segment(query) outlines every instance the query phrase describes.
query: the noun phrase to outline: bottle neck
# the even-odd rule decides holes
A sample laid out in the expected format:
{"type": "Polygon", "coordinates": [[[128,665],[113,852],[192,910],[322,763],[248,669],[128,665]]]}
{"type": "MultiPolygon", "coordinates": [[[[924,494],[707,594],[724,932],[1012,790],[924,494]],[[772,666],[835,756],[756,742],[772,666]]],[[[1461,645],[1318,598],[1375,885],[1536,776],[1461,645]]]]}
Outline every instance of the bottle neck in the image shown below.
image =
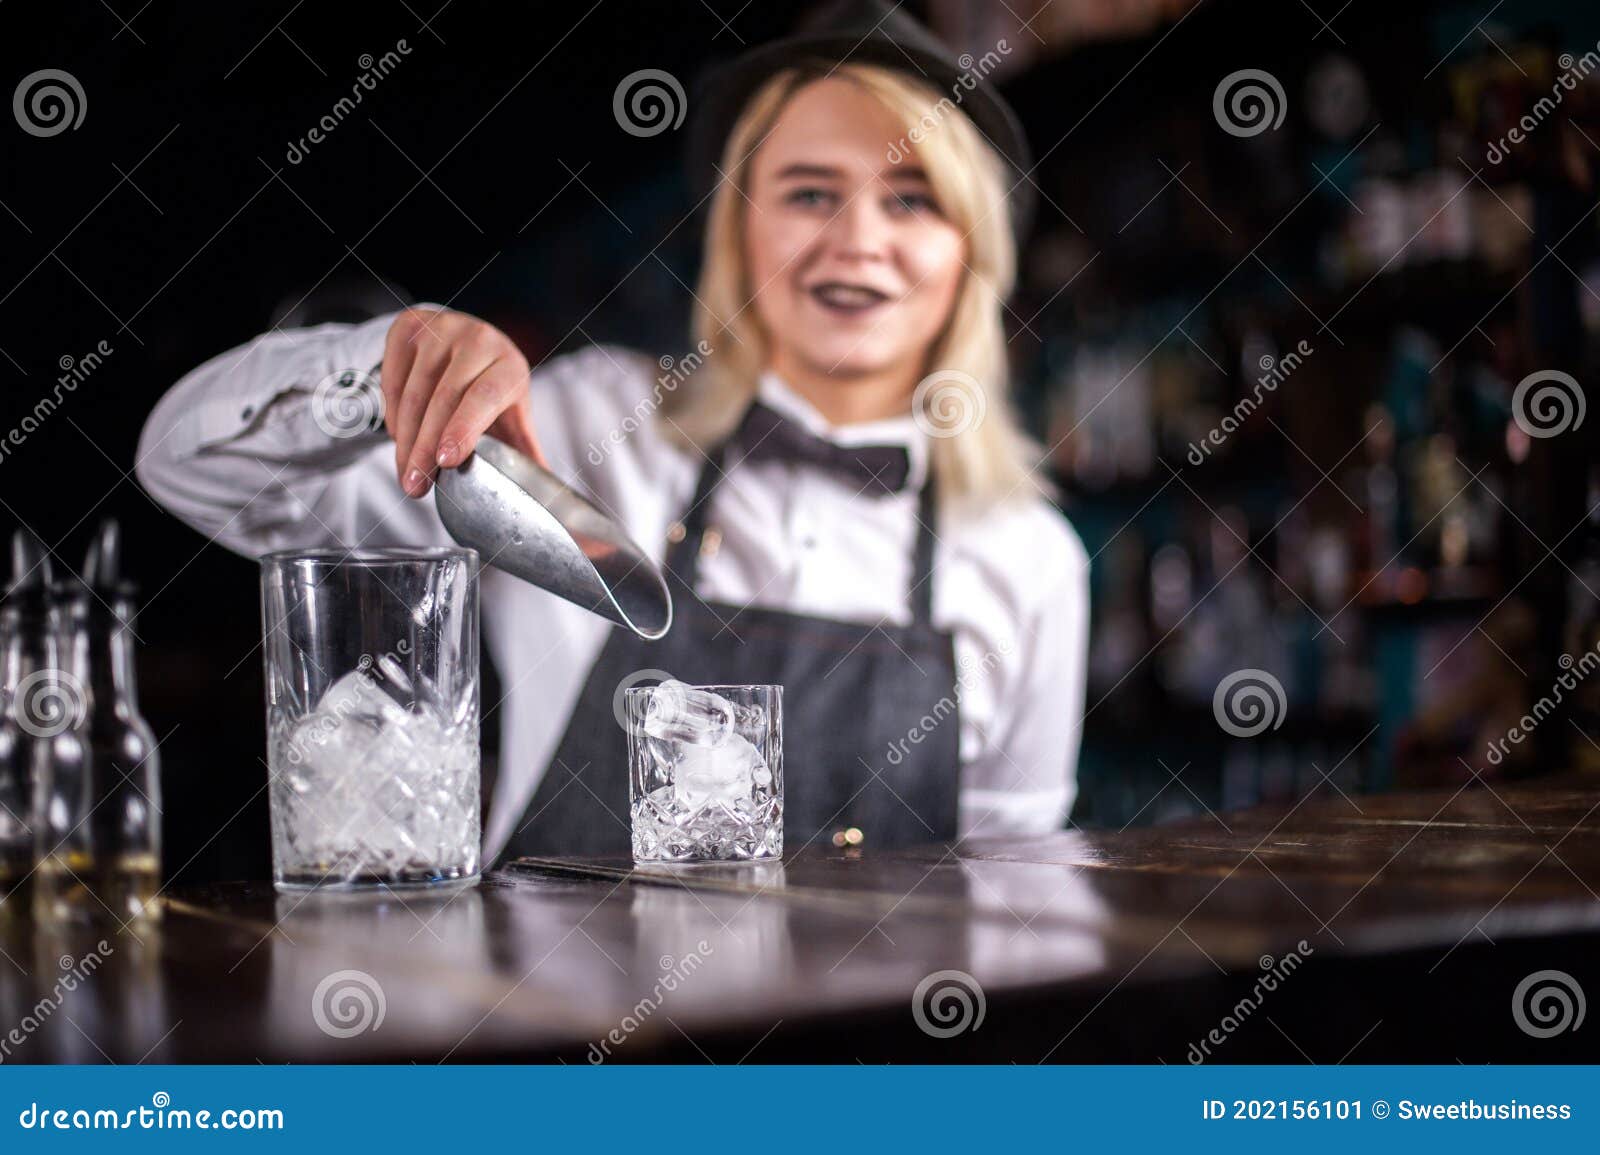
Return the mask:
{"type": "Polygon", "coordinates": [[[0,685],[13,690],[23,679],[36,670],[51,666],[49,629],[43,615],[25,616],[17,614],[0,622],[0,685]]]}
{"type": "Polygon", "coordinates": [[[57,632],[56,641],[59,651],[56,657],[61,667],[79,680],[94,702],[123,704],[137,710],[137,692],[133,654],[132,607],[125,599],[114,599],[110,608],[95,602],[73,604],[65,607],[61,627],[57,632]]]}
{"type": "Polygon", "coordinates": [[[0,628],[0,692],[0,708],[8,705],[3,699],[8,698],[27,673],[23,657],[23,641],[16,628],[8,623],[5,627],[0,628]]]}

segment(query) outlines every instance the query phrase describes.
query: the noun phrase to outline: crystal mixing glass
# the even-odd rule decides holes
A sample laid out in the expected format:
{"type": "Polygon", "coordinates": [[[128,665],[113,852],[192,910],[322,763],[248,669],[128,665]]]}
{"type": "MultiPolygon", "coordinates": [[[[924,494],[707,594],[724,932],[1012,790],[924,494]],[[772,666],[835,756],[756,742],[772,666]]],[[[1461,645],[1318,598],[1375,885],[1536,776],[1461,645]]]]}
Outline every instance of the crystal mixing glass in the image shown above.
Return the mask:
{"type": "Polygon", "coordinates": [[[478,555],[470,549],[288,551],[261,560],[274,880],[280,889],[425,886],[473,879],[480,869],[478,555]]]}

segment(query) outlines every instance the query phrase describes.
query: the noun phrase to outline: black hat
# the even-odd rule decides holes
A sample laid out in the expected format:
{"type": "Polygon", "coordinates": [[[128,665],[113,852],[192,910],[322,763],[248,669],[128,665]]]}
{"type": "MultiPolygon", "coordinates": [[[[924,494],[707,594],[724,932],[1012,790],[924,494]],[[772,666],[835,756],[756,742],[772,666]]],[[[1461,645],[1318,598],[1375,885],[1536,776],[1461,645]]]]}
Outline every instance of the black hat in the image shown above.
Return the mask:
{"type": "Polygon", "coordinates": [[[690,173],[697,200],[707,196],[720,178],[716,169],[726,142],[747,101],[773,74],[788,67],[820,64],[826,68],[849,62],[875,64],[925,81],[956,101],[1009,168],[1010,202],[1014,236],[1024,237],[1033,209],[1033,187],[1026,177],[1032,166],[1031,153],[1015,113],[985,79],[973,72],[970,56],[965,65],[925,27],[901,9],[901,5],[877,0],[835,0],[820,9],[793,34],[758,46],[706,72],[696,84],[688,145],[690,173]]]}

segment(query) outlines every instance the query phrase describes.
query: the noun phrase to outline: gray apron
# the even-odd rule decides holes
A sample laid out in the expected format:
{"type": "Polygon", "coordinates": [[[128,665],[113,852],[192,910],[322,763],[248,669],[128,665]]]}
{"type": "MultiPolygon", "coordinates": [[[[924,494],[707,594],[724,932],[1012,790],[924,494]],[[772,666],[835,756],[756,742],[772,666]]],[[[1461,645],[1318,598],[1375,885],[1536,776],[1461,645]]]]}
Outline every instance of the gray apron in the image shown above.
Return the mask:
{"type": "Polygon", "coordinates": [[[905,626],[860,624],[765,608],[703,602],[694,592],[709,503],[729,452],[726,445],[714,452],[701,474],[679,538],[668,547],[666,568],[675,608],[674,624],[664,639],[648,643],[620,629],[612,630],[587,679],[557,750],[506,847],[505,856],[631,854],[626,736],[612,705],[620,683],[644,669],[660,669],[689,684],[780,684],[784,693],[784,831],[786,855],[814,842],[826,845],[852,827],[868,849],[951,841],[956,837],[959,781],[959,723],[953,635],[931,623],[935,501],[931,478],[920,493],[910,592],[911,623],[905,626]]]}

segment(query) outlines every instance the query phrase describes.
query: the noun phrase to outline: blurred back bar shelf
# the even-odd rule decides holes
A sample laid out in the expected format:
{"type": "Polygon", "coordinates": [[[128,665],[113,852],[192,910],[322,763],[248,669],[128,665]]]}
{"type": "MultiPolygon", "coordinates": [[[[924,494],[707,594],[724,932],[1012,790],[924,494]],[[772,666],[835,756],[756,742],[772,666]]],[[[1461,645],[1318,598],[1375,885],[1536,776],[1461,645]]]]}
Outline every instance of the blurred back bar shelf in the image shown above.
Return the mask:
{"type": "Polygon", "coordinates": [[[1306,796],[1498,780],[1600,766],[1600,677],[1552,692],[1600,642],[1600,471],[1594,420],[1582,421],[1600,337],[1600,7],[1550,0],[1483,15],[1479,6],[1427,4],[1336,25],[1338,36],[1319,36],[1294,6],[1226,2],[1184,15],[1182,52],[1160,47],[1109,115],[1083,115],[1177,19],[1130,35],[1031,48],[1034,60],[1006,81],[1041,155],[1039,217],[1008,318],[1020,407],[1044,445],[1061,502],[1093,558],[1090,677],[1075,823],[1119,828],[1306,796]],[[1223,727],[1213,700],[1220,683],[1251,670],[1282,689],[1271,722],[1245,737],[1223,727]],[[1268,71],[1282,96],[1258,84],[1278,127],[1228,128],[1216,97],[1225,78],[1245,68],[1268,71]],[[1537,703],[1555,697],[1526,740],[1503,741],[1537,703]]]}

